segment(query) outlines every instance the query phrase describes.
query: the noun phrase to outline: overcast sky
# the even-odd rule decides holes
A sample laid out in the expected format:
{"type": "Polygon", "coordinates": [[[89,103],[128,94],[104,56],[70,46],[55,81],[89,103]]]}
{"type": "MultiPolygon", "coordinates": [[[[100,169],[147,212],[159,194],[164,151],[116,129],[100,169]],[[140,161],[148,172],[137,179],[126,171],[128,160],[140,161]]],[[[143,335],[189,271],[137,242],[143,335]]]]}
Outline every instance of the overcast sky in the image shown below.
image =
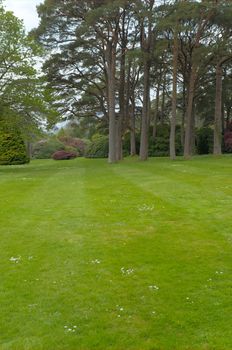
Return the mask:
{"type": "Polygon", "coordinates": [[[25,26],[28,31],[33,28],[37,26],[39,21],[36,10],[36,5],[37,5],[43,2],[43,0],[5,0],[3,3],[6,9],[14,12],[15,16],[16,16],[21,19],[23,19],[25,26]]]}

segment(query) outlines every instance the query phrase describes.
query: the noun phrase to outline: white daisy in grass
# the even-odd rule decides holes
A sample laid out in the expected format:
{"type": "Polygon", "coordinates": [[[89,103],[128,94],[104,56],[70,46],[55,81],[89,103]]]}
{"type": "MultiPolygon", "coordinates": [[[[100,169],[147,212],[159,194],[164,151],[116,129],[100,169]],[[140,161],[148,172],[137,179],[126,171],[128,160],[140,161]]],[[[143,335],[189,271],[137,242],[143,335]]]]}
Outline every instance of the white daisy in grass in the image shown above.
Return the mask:
{"type": "Polygon", "coordinates": [[[100,264],[102,262],[100,260],[96,259],[94,260],[92,260],[91,263],[94,264],[100,264]]]}
{"type": "Polygon", "coordinates": [[[65,333],[75,333],[77,330],[77,326],[76,325],[70,326],[65,325],[64,328],[65,333]]]}
{"type": "Polygon", "coordinates": [[[141,212],[149,212],[154,210],[154,205],[150,205],[144,204],[140,206],[139,205],[138,210],[141,212]]]}
{"type": "Polygon", "coordinates": [[[12,256],[9,260],[12,262],[16,263],[17,264],[20,262],[21,258],[21,256],[15,257],[12,256]]]}
{"type": "Polygon", "coordinates": [[[149,288],[151,290],[159,290],[159,287],[155,285],[150,285],[149,288]]]}
{"type": "Polygon", "coordinates": [[[129,268],[127,269],[124,267],[123,266],[120,270],[123,275],[130,275],[134,273],[134,269],[133,268],[129,268]]]}

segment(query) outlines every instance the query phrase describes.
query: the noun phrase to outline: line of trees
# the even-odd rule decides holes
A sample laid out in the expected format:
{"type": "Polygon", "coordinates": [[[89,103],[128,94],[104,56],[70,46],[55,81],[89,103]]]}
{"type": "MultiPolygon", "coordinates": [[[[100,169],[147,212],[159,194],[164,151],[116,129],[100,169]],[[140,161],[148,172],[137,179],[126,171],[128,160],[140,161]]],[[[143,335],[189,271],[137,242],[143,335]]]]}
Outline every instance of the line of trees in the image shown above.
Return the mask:
{"type": "Polygon", "coordinates": [[[21,20],[14,16],[12,12],[4,10],[4,1],[0,1],[0,129],[1,135],[8,134],[12,134],[15,129],[16,140],[20,133],[25,142],[30,141],[32,136],[46,119],[55,119],[56,115],[55,111],[52,111],[50,107],[51,95],[43,77],[38,75],[36,67],[37,61],[43,52],[41,46],[31,37],[26,33],[23,24],[21,20]]]}
{"type": "Polygon", "coordinates": [[[109,139],[109,162],[115,162],[122,159],[122,141],[125,133],[130,132],[131,154],[136,153],[135,136],[138,125],[140,132],[140,160],[148,159],[148,142],[150,129],[152,128],[152,139],[156,138],[157,123],[170,123],[170,157],[175,160],[176,126],[180,125],[185,159],[190,158],[194,151],[195,128],[200,119],[203,125],[211,125],[214,130],[214,154],[221,154],[222,136],[225,124],[230,122],[232,106],[231,92],[232,56],[232,37],[231,33],[232,13],[232,2],[223,0],[208,0],[194,1],[178,0],[174,1],[137,0],[133,1],[121,0],[46,0],[37,8],[41,20],[40,25],[32,33],[47,50],[47,58],[43,68],[50,85],[54,89],[56,98],[56,107],[61,114],[69,118],[76,117],[94,118],[108,127],[109,139]]]}

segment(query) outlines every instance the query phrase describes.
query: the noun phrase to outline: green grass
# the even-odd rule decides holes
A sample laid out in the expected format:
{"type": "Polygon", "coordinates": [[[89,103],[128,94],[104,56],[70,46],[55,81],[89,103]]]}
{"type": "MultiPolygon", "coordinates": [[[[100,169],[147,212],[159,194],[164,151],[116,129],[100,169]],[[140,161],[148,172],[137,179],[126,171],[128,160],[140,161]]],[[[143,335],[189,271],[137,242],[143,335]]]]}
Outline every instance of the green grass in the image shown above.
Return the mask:
{"type": "Polygon", "coordinates": [[[0,167],[0,271],[0,350],[184,350],[213,350],[232,349],[231,315],[232,311],[232,157],[226,156],[221,158],[199,157],[189,161],[180,160],[172,162],[167,159],[152,159],[145,163],[130,159],[111,166],[104,160],[94,160],[78,159],[70,161],[34,161],[28,166],[0,167]],[[10,260],[11,257],[20,258],[18,262],[10,260]]]}

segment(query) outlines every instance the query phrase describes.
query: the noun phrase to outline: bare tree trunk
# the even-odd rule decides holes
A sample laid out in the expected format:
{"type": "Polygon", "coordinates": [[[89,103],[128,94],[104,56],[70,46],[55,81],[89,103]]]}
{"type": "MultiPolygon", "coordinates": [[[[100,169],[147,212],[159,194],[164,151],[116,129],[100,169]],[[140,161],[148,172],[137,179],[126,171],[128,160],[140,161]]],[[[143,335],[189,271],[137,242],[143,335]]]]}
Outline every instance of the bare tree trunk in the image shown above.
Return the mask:
{"type": "Polygon", "coordinates": [[[154,113],[153,126],[152,137],[155,142],[157,127],[157,121],[159,109],[159,101],[160,87],[160,83],[158,83],[156,93],[155,109],[154,113]]]}
{"type": "MultiPolygon", "coordinates": [[[[191,69],[190,77],[188,87],[188,97],[186,113],[186,127],[185,134],[184,153],[184,157],[187,159],[191,157],[192,153],[192,137],[194,129],[194,122],[195,124],[193,113],[193,103],[195,92],[195,88],[197,77],[197,63],[193,61],[191,69]]],[[[204,32],[205,28],[213,14],[214,13],[210,11],[205,18],[203,18],[199,24],[199,26],[196,34],[195,41],[194,45],[192,49],[192,54],[193,56],[195,49],[199,48],[200,42],[200,40],[204,32]]]]}
{"type": "Polygon", "coordinates": [[[170,140],[170,157],[173,161],[176,157],[175,141],[176,127],[176,118],[177,98],[177,78],[178,58],[178,39],[177,32],[176,29],[174,34],[173,53],[173,84],[172,93],[172,114],[171,119],[170,140]]]}
{"type": "Polygon", "coordinates": [[[183,80],[183,103],[182,107],[183,109],[182,113],[181,128],[181,146],[184,147],[185,128],[185,124],[186,110],[186,86],[185,77],[183,80]]]}
{"type": "Polygon", "coordinates": [[[184,153],[184,157],[187,159],[191,157],[192,153],[192,141],[193,123],[194,125],[193,116],[193,104],[195,89],[195,85],[197,77],[197,69],[195,64],[193,64],[191,72],[190,77],[188,92],[188,98],[186,114],[186,127],[185,134],[184,153]]]}
{"type": "Polygon", "coordinates": [[[107,44],[106,53],[107,60],[107,64],[108,86],[108,103],[109,125],[109,154],[108,159],[109,163],[113,163],[117,161],[116,149],[117,131],[116,125],[115,104],[115,82],[116,60],[116,48],[112,43],[110,40],[107,44]]]}
{"type": "Polygon", "coordinates": [[[149,134],[150,112],[150,77],[151,57],[153,49],[154,42],[154,38],[152,30],[152,17],[153,7],[156,0],[150,0],[146,2],[148,3],[147,13],[142,20],[141,27],[141,38],[140,42],[141,48],[143,52],[144,58],[144,64],[143,95],[143,99],[142,120],[141,127],[140,148],[140,160],[145,161],[148,157],[148,142],[149,134]],[[146,23],[145,16],[148,22],[147,33],[143,25],[146,23]]]}
{"type": "Polygon", "coordinates": [[[148,137],[149,125],[150,115],[149,117],[150,111],[149,109],[150,105],[150,77],[149,79],[150,71],[150,63],[147,59],[144,64],[144,81],[143,100],[142,119],[141,128],[140,149],[140,159],[144,161],[145,160],[147,160],[148,156],[148,137]]]}
{"type": "Polygon", "coordinates": [[[124,9],[122,18],[121,29],[121,49],[120,70],[119,91],[119,109],[120,107],[119,115],[117,119],[117,149],[116,154],[117,160],[121,160],[123,158],[122,141],[122,137],[125,130],[126,108],[126,98],[125,94],[126,86],[126,58],[127,40],[127,36],[125,30],[125,22],[126,10],[124,9]]]}
{"type": "Polygon", "coordinates": [[[132,102],[131,106],[130,117],[130,154],[131,156],[135,156],[136,154],[136,136],[135,132],[136,128],[135,123],[135,104],[134,97],[132,97],[131,102],[132,102]]]}
{"type": "Polygon", "coordinates": [[[222,68],[221,63],[220,61],[217,65],[216,70],[216,89],[215,104],[215,108],[214,129],[214,143],[213,154],[216,155],[221,155],[222,151],[221,149],[222,137],[222,68]]]}
{"type": "Polygon", "coordinates": [[[160,120],[162,126],[164,124],[165,114],[165,94],[166,78],[166,73],[164,73],[163,85],[162,92],[162,97],[161,112],[161,118],[160,120]]]}

